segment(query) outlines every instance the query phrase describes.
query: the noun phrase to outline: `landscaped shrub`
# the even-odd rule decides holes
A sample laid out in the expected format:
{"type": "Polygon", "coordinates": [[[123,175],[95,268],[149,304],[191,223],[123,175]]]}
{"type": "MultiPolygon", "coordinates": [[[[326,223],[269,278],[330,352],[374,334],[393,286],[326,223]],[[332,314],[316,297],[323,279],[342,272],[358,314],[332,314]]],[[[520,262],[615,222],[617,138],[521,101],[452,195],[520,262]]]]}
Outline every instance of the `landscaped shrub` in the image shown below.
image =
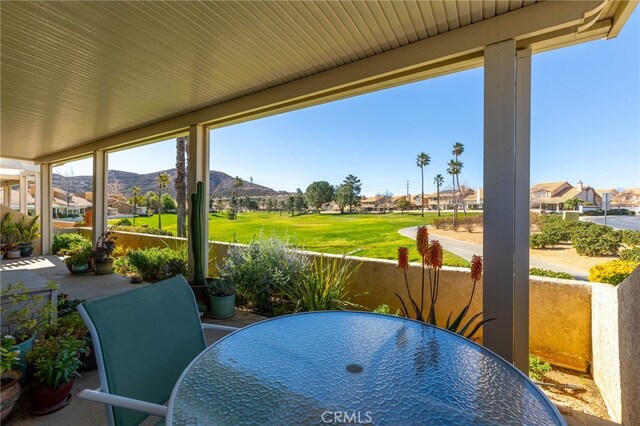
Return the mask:
{"type": "Polygon", "coordinates": [[[533,355],[529,355],[529,377],[533,380],[539,381],[543,380],[546,374],[552,370],[550,364],[543,361],[537,356],[533,355]]]}
{"type": "Polygon", "coordinates": [[[538,233],[530,235],[530,247],[536,249],[542,249],[553,246],[559,243],[560,241],[557,235],[549,233],[543,231],[538,233]]]}
{"type": "Polygon", "coordinates": [[[279,290],[286,300],[290,312],[335,310],[341,310],[359,308],[360,306],[350,302],[347,288],[350,277],[356,267],[344,259],[334,258],[326,260],[322,256],[314,261],[309,272],[301,275],[300,279],[296,279],[282,283],[279,290]]]}
{"type": "Polygon", "coordinates": [[[116,222],[116,226],[132,226],[132,222],[127,218],[122,218],[116,222]]]}
{"type": "Polygon", "coordinates": [[[219,268],[220,279],[230,281],[235,284],[239,295],[252,307],[260,312],[272,315],[274,306],[274,297],[281,288],[297,284],[303,276],[310,272],[310,263],[306,256],[296,250],[287,241],[277,237],[266,238],[260,237],[251,242],[248,246],[235,246],[230,248],[224,261],[219,268]]]}
{"type": "Polygon", "coordinates": [[[467,217],[460,219],[460,220],[462,227],[468,231],[470,233],[472,233],[477,225],[477,219],[474,217],[467,217]]]}
{"type": "Polygon", "coordinates": [[[446,229],[448,226],[447,219],[445,218],[436,218],[432,220],[432,225],[437,229],[446,229]]]}
{"type": "Polygon", "coordinates": [[[116,231],[120,231],[136,233],[155,235],[166,236],[174,236],[173,232],[157,228],[145,226],[117,226],[116,231]]]}
{"type": "Polygon", "coordinates": [[[640,231],[630,230],[625,230],[623,231],[622,232],[622,243],[627,246],[630,247],[635,247],[640,246],[640,231]]]}
{"type": "Polygon", "coordinates": [[[127,256],[122,257],[115,260],[114,265],[116,272],[128,275],[137,275],[145,281],[162,280],[180,274],[187,274],[186,261],[174,250],[170,248],[164,248],[152,247],[152,248],[133,250],[129,252],[127,256]]]}
{"type": "Polygon", "coordinates": [[[620,253],[620,260],[632,261],[639,262],[640,264],[640,246],[636,246],[631,248],[622,250],[620,253]]]}
{"type": "Polygon", "coordinates": [[[73,226],[76,227],[84,227],[88,226],[87,222],[85,221],[77,221],[79,222],[75,222],[73,226]]]}
{"type": "Polygon", "coordinates": [[[634,271],[640,264],[639,262],[620,260],[611,261],[596,265],[591,268],[589,272],[589,281],[593,282],[610,283],[608,284],[618,285],[634,271]]]}
{"type": "Polygon", "coordinates": [[[590,223],[583,223],[579,229],[575,230],[572,236],[572,240],[573,246],[579,255],[588,256],[596,256],[617,255],[622,241],[622,233],[609,227],[590,223]]]}
{"type": "Polygon", "coordinates": [[[531,268],[529,272],[530,275],[536,276],[556,278],[573,280],[574,276],[570,274],[563,272],[559,272],[546,269],[538,268],[531,268]]]}
{"type": "Polygon", "coordinates": [[[92,245],[89,239],[77,233],[63,233],[61,234],[57,234],[54,236],[51,249],[54,254],[59,255],[62,250],[70,249],[73,244],[81,244],[79,245],[87,244],[92,245]]]}

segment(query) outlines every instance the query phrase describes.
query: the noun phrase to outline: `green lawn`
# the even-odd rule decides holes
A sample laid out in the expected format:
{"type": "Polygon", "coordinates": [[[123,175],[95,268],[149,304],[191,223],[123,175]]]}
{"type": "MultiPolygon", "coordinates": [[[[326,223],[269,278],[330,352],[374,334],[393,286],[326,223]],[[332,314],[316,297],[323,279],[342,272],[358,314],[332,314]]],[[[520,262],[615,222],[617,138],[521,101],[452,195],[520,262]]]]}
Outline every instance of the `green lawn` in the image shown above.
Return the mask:
{"type": "MultiPolygon", "coordinates": [[[[423,219],[419,213],[391,214],[346,214],[342,215],[332,214],[312,214],[292,217],[287,214],[255,212],[256,213],[240,213],[235,221],[228,220],[224,214],[210,214],[209,238],[217,241],[247,243],[253,238],[261,234],[267,236],[274,234],[288,237],[290,241],[308,250],[339,254],[347,254],[371,258],[396,259],[397,248],[402,245],[410,247],[412,261],[418,260],[414,241],[398,234],[400,228],[429,224],[433,218],[437,217],[437,213],[426,213],[423,219]]],[[[176,214],[162,214],[162,228],[176,232],[176,214]]],[[[468,266],[468,262],[453,254],[445,251],[444,263],[453,266],[468,266]]],[[[154,227],[158,227],[158,216],[136,219],[136,225],[146,224],[154,227]]]]}

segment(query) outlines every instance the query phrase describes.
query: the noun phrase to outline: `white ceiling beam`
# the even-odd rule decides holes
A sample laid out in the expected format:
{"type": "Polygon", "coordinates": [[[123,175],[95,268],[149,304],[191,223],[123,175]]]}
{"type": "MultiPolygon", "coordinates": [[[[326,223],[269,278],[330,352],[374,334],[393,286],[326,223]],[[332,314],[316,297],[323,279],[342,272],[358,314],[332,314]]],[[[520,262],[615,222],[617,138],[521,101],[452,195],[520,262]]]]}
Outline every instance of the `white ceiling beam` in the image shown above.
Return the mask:
{"type": "MultiPolygon", "coordinates": [[[[204,124],[215,128],[330,101],[408,82],[432,77],[481,65],[483,48],[508,39],[516,40],[518,48],[529,47],[535,52],[539,43],[547,50],[554,47],[553,41],[548,39],[553,35],[572,36],[571,42],[578,42],[582,36],[575,31],[603,1],[589,1],[554,1],[542,2],[485,20],[314,75],[223,103],[171,118],[77,146],[70,149],[37,158],[36,163],[60,161],[84,156],[95,150],[105,150],[172,137],[180,133],[186,133],[191,125],[204,124]]],[[[567,44],[567,40],[561,40],[557,47],[567,44]]]]}

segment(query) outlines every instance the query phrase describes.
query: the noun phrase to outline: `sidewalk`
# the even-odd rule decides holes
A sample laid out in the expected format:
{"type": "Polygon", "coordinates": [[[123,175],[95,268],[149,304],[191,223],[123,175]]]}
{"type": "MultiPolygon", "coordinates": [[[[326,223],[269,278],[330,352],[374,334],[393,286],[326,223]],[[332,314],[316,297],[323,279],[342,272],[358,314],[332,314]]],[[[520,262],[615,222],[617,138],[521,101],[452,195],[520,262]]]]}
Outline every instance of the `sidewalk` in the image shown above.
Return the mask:
{"type": "MultiPolygon", "coordinates": [[[[482,244],[467,242],[443,236],[438,236],[437,239],[442,245],[444,249],[470,261],[473,254],[482,255],[482,244]]],[[[552,262],[532,256],[530,256],[530,268],[539,268],[568,273],[572,275],[579,280],[588,280],[588,271],[552,262]]],[[[415,240],[417,231],[417,227],[409,227],[398,231],[401,235],[415,240]]]]}

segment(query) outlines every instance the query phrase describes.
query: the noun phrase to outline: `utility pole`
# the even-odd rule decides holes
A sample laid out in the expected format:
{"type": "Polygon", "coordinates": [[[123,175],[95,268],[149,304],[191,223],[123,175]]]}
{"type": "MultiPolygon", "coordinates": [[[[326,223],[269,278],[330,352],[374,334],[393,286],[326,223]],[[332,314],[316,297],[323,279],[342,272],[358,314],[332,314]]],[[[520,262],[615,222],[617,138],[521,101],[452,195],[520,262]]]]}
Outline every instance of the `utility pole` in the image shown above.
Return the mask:
{"type": "Polygon", "coordinates": [[[407,193],[406,198],[408,202],[410,197],[409,190],[409,180],[407,180],[406,183],[407,186],[406,195],[407,193]]]}

